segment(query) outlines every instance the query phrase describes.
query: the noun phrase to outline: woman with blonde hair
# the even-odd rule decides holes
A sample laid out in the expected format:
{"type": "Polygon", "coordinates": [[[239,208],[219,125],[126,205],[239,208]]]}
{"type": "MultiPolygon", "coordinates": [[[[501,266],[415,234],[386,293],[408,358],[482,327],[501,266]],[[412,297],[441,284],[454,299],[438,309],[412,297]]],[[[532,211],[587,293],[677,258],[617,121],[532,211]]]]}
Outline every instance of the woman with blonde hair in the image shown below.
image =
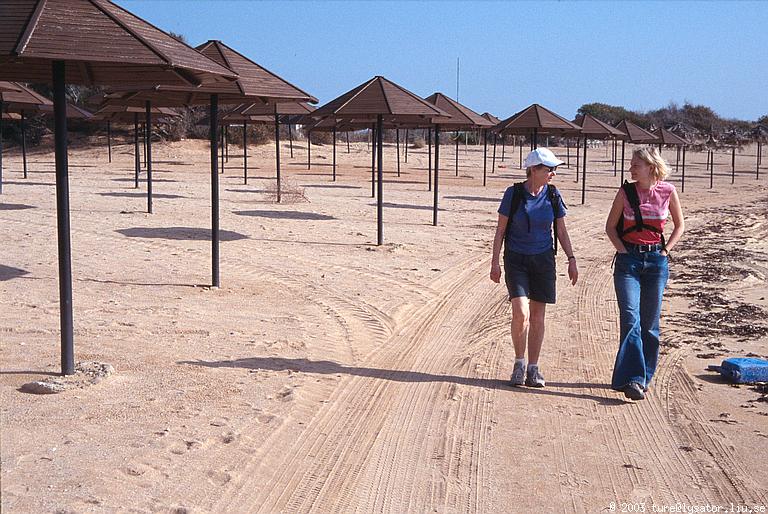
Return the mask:
{"type": "Polygon", "coordinates": [[[617,252],[615,258],[614,283],[620,315],[620,344],[615,363],[611,386],[633,400],[643,399],[655,372],[658,360],[660,315],[663,293],[669,274],[668,262],[670,252],[684,233],[684,219],[679,197],[674,186],[664,180],[669,172],[668,166],[656,148],[644,148],[633,151],[630,172],[633,182],[625,182],[616,195],[606,223],[606,233],[617,252]],[[667,241],[664,237],[664,226],[670,214],[675,227],[667,241]]]}

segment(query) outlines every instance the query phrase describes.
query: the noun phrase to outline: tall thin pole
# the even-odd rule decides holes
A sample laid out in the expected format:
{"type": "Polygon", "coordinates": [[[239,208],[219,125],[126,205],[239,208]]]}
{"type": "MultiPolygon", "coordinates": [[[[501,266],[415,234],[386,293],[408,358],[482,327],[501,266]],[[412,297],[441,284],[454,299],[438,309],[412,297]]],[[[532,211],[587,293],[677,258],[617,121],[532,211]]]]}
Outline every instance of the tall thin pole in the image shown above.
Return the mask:
{"type": "Polygon", "coordinates": [[[335,183],[336,179],[336,129],[337,131],[335,124],[332,130],[333,130],[333,179],[332,179],[335,183]]]}
{"type": "Polygon", "coordinates": [[[502,149],[501,156],[501,162],[504,162],[505,160],[505,142],[506,138],[504,134],[501,134],[502,149]]]}
{"type": "Polygon", "coordinates": [[[377,148],[375,136],[376,136],[376,126],[375,123],[371,131],[371,147],[372,145],[371,154],[371,197],[375,199],[376,193],[375,166],[376,160],[377,148]]]}
{"type": "Polygon", "coordinates": [[[683,146],[682,153],[682,175],[681,192],[684,192],[685,184],[685,170],[686,150],[687,146],[683,146]]]}
{"type": "Polygon", "coordinates": [[[346,133],[347,153],[350,154],[351,153],[350,144],[350,135],[348,129],[346,132],[346,133]]]}
{"type": "Polygon", "coordinates": [[[623,184],[624,180],[625,158],[625,145],[626,141],[622,140],[621,162],[621,175],[620,184],[623,184]]]}
{"type": "Polygon", "coordinates": [[[497,147],[497,143],[498,135],[495,131],[493,134],[493,143],[492,162],[491,173],[494,174],[495,172],[496,153],[497,147]]]}
{"type": "Polygon", "coordinates": [[[457,130],[455,133],[455,173],[456,177],[458,177],[458,173],[459,151],[459,133],[457,130]]]}
{"type": "Polygon", "coordinates": [[[107,119],[107,131],[108,153],[108,162],[111,163],[112,161],[112,155],[111,134],[111,121],[107,119]]]}
{"type": "Polygon", "coordinates": [[[439,150],[440,146],[439,135],[440,130],[439,125],[435,125],[434,158],[434,178],[433,201],[433,226],[437,226],[438,206],[438,196],[439,174],[439,150]]]}
{"type": "Polygon", "coordinates": [[[3,122],[2,115],[4,108],[4,102],[0,96],[0,194],[2,194],[3,181],[2,177],[3,163],[3,141],[2,134],[3,122]]]}
{"type": "Polygon", "coordinates": [[[731,184],[734,184],[735,180],[735,161],[736,147],[734,146],[732,150],[732,177],[731,184]]]}
{"type": "Polygon", "coordinates": [[[248,156],[247,147],[247,121],[243,121],[243,162],[244,180],[244,184],[247,185],[248,175],[248,169],[247,160],[248,156]]]}
{"type": "Polygon", "coordinates": [[[566,163],[568,168],[570,168],[570,138],[566,138],[567,162],[566,160],[566,163]]]}
{"type": "Polygon", "coordinates": [[[230,161],[229,160],[229,125],[225,123],[223,127],[224,133],[223,135],[224,139],[224,149],[226,162],[230,161]]]}
{"type": "Polygon", "coordinates": [[[377,180],[378,189],[377,208],[377,245],[383,245],[383,117],[380,113],[377,117],[376,141],[376,145],[378,149],[377,158],[377,165],[378,169],[377,180]]]}
{"type": "Polygon", "coordinates": [[[135,167],[134,182],[134,186],[137,190],[139,187],[139,179],[141,163],[140,149],[139,138],[139,129],[138,112],[134,112],[134,162],[135,167]]]}
{"type": "MultiPolygon", "coordinates": [[[[575,182],[579,181],[580,159],[581,138],[577,138],[577,144],[576,149],[577,147],[576,162],[576,171],[575,182]]],[[[586,143],[586,137],[585,139],[585,145],[586,143]]]]}
{"type": "Polygon", "coordinates": [[[405,139],[404,143],[405,147],[405,163],[408,163],[408,145],[409,135],[409,131],[407,128],[405,134],[405,139]]]}
{"type": "Polygon", "coordinates": [[[400,177],[400,141],[399,134],[400,136],[399,128],[396,128],[396,144],[397,166],[397,176],[400,177]]]}
{"type": "Polygon", "coordinates": [[[147,212],[153,214],[152,195],[153,190],[152,173],[151,140],[151,101],[147,100],[145,103],[145,125],[146,129],[145,133],[146,143],[146,150],[145,154],[147,177],[147,212]]]}
{"type": "Polygon", "coordinates": [[[220,237],[219,214],[219,202],[218,139],[218,94],[211,94],[210,99],[210,133],[209,133],[211,152],[210,156],[211,166],[211,201],[212,231],[211,235],[212,249],[212,287],[220,287],[219,250],[220,237]]]}
{"type": "Polygon", "coordinates": [[[711,189],[713,188],[714,168],[714,151],[710,149],[710,156],[711,154],[710,161],[710,184],[709,188],[711,189]]]}
{"type": "Polygon", "coordinates": [[[583,161],[582,184],[582,195],[581,202],[582,206],[585,202],[586,186],[586,181],[587,159],[587,139],[585,136],[584,141],[584,157],[583,161]]]}
{"type": "Polygon", "coordinates": [[[221,161],[220,168],[220,173],[223,174],[225,169],[225,153],[224,146],[225,148],[224,131],[226,125],[222,124],[219,130],[220,144],[220,157],[221,161]]]}
{"type": "Polygon", "coordinates": [[[523,170],[523,148],[524,138],[521,134],[521,136],[519,136],[519,169],[523,170]]]}
{"type": "Polygon", "coordinates": [[[614,166],[614,177],[618,176],[617,175],[618,168],[617,167],[617,140],[613,139],[612,157],[614,166]]]}
{"type": "Polygon", "coordinates": [[[294,156],[293,153],[293,142],[292,127],[292,123],[290,123],[290,117],[289,119],[288,128],[289,136],[289,140],[290,156],[292,160],[294,156]]]}
{"type": "MultiPolygon", "coordinates": [[[[25,113],[23,109],[20,114],[21,114],[21,132],[22,146],[23,168],[23,177],[26,179],[28,176],[27,153],[26,136],[26,126],[25,113]]],[[[110,153],[110,163],[111,161],[111,151],[110,153]]]]}
{"type": "Polygon", "coordinates": [[[144,165],[146,169],[147,163],[147,138],[148,140],[147,134],[148,128],[145,122],[144,125],[143,135],[144,159],[144,165]]]}
{"type": "Polygon", "coordinates": [[[307,131],[307,170],[311,169],[311,131],[307,131]]]}
{"type": "Polygon", "coordinates": [[[431,191],[432,187],[432,129],[428,127],[427,132],[428,154],[428,191],[431,191]]]}
{"type": "Polygon", "coordinates": [[[61,366],[63,375],[69,375],[74,374],[74,347],[72,291],[71,256],[68,175],[68,162],[65,75],[65,61],[54,61],[52,65],[54,98],[55,144],[57,222],[59,268],[60,320],[61,338],[61,366]]]}
{"type": "Polygon", "coordinates": [[[488,130],[484,128],[483,135],[483,186],[486,186],[487,178],[487,134],[488,130]]]}
{"type": "Polygon", "coordinates": [[[278,109],[277,104],[275,104],[274,113],[275,137],[275,149],[276,169],[277,203],[281,203],[281,177],[280,154],[280,143],[279,124],[279,120],[278,109]]]}

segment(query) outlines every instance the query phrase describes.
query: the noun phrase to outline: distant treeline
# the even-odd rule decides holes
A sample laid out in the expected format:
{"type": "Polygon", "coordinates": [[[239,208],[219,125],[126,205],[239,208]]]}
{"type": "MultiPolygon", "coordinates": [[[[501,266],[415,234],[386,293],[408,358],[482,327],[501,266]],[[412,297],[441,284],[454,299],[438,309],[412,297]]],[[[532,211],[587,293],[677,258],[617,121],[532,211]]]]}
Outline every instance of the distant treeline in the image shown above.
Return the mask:
{"type": "Polygon", "coordinates": [[[768,125],[768,113],[755,121],[748,121],[733,119],[726,119],[719,116],[709,107],[701,105],[694,105],[686,102],[681,106],[675,103],[671,103],[666,107],[642,113],[628,110],[623,107],[599,103],[583,104],[578,111],[579,115],[589,114],[611,125],[615,125],[623,120],[627,120],[647,129],[652,126],[667,128],[676,124],[686,125],[706,134],[712,132],[717,134],[732,130],[748,131],[758,124],[768,125]]]}

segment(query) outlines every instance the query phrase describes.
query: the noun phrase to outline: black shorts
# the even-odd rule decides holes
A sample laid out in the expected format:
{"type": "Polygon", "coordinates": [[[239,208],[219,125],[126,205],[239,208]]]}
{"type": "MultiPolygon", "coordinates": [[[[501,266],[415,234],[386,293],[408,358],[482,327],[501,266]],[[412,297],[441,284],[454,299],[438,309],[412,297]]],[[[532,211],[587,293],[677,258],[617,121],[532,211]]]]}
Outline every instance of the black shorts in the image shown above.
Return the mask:
{"type": "Polygon", "coordinates": [[[538,302],[555,304],[556,298],[556,276],[555,259],[553,249],[542,253],[533,255],[527,255],[509,251],[504,253],[505,279],[510,299],[517,297],[525,297],[538,302]]]}

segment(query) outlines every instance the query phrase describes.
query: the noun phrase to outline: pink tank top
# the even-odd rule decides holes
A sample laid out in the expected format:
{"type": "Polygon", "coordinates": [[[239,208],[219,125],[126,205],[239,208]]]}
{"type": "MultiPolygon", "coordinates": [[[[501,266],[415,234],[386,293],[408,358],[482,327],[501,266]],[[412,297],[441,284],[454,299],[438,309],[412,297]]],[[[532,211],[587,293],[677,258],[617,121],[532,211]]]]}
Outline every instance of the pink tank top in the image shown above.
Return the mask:
{"type": "MultiPolygon", "coordinates": [[[[673,184],[663,181],[658,181],[654,186],[646,190],[636,187],[640,202],[640,211],[645,225],[653,226],[662,231],[669,216],[669,204],[671,196],[675,189],[673,184]]],[[[625,234],[623,239],[629,243],[638,244],[656,244],[661,242],[661,234],[645,229],[641,231],[631,231],[625,234]]],[[[621,193],[623,200],[623,213],[625,230],[635,225],[635,215],[622,188],[621,193]]]]}

